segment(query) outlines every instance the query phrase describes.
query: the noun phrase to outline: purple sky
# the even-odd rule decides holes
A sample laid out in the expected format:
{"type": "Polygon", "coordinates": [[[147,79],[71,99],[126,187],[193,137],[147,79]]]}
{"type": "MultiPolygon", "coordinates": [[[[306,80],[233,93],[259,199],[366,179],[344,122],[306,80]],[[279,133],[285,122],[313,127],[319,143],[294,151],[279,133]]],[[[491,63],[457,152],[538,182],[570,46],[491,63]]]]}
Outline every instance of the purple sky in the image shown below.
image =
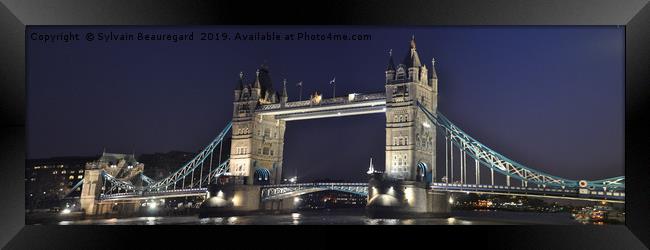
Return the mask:
{"type": "MultiPolygon", "coordinates": [[[[239,72],[244,71],[247,81],[252,81],[256,68],[266,60],[276,89],[280,89],[282,78],[288,78],[290,101],[298,98],[295,82],[304,81],[303,98],[316,89],[331,96],[330,79],[336,75],[337,94],[384,92],[384,73],[389,49],[393,49],[396,59],[402,59],[407,51],[411,35],[415,35],[421,60],[430,68],[431,58],[435,56],[439,82],[439,110],[458,126],[486,145],[506,156],[530,167],[571,179],[599,179],[623,174],[624,62],[624,27],[336,27],[231,27],[123,27],[119,28],[97,27],[30,27],[27,32],[56,33],[63,31],[86,32],[185,32],[189,31],[204,32],[320,32],[365,33],[373,35],[371,41],[199,41],[196,34],[193,41],[177,43],[158,41],[44,43],[28,39],[28,136],[28,158],[100,154],[104,146],[108,151],[141,154],[174,150],[197,151],[211,141],[231,117],[233,92],[239,72]]],[[[299,177],[315,177],[364,181],[369,157],[374,157],[376,165],[383,169],[384,155],[385,118],[383,114],[289,122],[285,140],[285,173],[292,175],[297,169],[299,177]]]]}

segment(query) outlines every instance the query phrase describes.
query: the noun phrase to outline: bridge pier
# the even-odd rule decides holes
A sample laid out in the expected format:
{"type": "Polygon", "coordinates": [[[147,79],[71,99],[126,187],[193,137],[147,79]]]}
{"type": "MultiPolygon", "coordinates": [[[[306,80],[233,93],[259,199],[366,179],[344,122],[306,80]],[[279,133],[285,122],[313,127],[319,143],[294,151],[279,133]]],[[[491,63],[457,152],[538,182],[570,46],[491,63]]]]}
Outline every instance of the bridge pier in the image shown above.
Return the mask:
{"type": "Polygon", "coordinates": [[[299,198],[297,197],[289,197],[291,198],[287,198],[275,200],[271,200],[263,201],[262,204],[262,210],[269,211],[287,212],[294,211],[296,210],[299,203],[299,198]]]}
{"type": "Polygon", "coordinates": [[[450,213],[451,209],[449,202],[449,192],[441,191],[428,190],[426,184],[421,182],[407,181],[403,181],[385,177],[380,174],[375,174],[369,181],[367,210],[368,216],[372,218],[392,218],[429,216],[446,216],[450,213]]]}
{"type": "Polygon", "coordinates": [[[243,178],[247,177],[233,176],[227,177],[221,176],[217,183],[209,186],[210,197],[203,202],[200,209],[200,216],[204,217],[226,215],[244,212],[250,212],[260,210],[261,205],[260,200],[260,195],[261,187],[258,185],[247,185],[243,184],[243,178]]]}
{"type": "Polygon", "coordinates": [[[260,193],[261,187],[258,185],[237,185],[234,189],[234,193],[232,201],[233,201],[233,209],[240,211],[252,211],[260,209],[260,193]]]}

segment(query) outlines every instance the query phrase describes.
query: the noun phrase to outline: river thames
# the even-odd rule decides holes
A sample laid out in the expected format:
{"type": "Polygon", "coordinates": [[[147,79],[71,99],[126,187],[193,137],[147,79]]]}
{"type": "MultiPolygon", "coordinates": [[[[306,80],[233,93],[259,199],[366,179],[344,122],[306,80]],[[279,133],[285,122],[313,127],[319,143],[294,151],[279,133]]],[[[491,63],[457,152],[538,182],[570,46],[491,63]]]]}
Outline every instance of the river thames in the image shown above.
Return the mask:
{"type": "Polygon", "coordinates": [[[521,212],[491,211],[456,211],[448,218],[424,218],[402,219],[371,219],[364,215],[362,210],[349,211],[323,210],[321,211],[308,211],[285,214],[263,215],[254,215],[223,217],[201,218],[197,216],[160,216],[121,218],[91,219],[77,220],[63,220],[55,223],[59,225],[528,225],[532,224],[561,225],[575,225],[580,223],[572,219],[570,213],[543,213],[521,212]]]}

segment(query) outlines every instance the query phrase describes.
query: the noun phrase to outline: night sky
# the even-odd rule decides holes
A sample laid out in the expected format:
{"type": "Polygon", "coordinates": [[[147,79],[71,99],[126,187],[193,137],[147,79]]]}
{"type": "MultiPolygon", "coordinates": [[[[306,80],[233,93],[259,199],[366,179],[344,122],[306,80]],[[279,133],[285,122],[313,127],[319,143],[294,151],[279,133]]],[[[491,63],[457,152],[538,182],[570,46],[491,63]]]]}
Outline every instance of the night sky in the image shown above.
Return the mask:
{"type": "MultiPolygon", "coordinates": [[[[256,68],[266,61],[276,89],[280,91],[282,78],[288,79],[290,101],[298,99],[297,81],[304,81],[303,98],[316,89],[329,98],[333,92],[327,82],[336,76],[336,94],[383,92],[388,50],[392,48],[397,62],[407,53],[410,37],[415,34],[420,59],[429,69],[434,56],[439,80],[439,110],[462,129],[486,145],[506,156],[530,167],[570,179],[597,179],[623,175],[624,67],[624,27],[618,27],[336,27],[214,27],[210,28],[148,27],[82,27],[76,28],[38,27],[28,29],[28,33],[89,32],[201,32],[337,32],[351,34],[366,33],[372,36],[371,41],[199,41],[196,33],[193,42],[146,41],[45,43],[28,39],[27,124],[28,158],[98,155],[104,147],[108,152],[141,154],[176,150],[196,152],[209,143],[231,118],[233,94],[240,70],[244,72],[247,82],[253,82],[256,68]]],[[[384,169],[385,114],[370,115],[288,122],[285,138],[284,170],[287,177],[297,172],[300,179],[325,178],[365,182],[369,158],[373,157],[378,168],[384,169]]],[[[445,162],[439,157],[439,169],[445,162]]]]}

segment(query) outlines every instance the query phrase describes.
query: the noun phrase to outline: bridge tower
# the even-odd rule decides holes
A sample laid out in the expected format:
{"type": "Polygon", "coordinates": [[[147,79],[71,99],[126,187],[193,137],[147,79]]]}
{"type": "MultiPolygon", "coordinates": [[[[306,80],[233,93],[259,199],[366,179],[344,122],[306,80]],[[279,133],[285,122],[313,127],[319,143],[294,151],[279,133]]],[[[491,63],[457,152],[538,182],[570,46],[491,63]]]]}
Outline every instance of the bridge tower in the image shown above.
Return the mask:
{"type": "Polygon", "coordinates": [[[428,72],[426,65],[422,64],[416,49],[415,36],[410,41],[409,51],[402,62],[396,66],[393,60],[393,56],[391,51],[386,73],[385,87],[386,91],[386,175],[392,178],[409,182],[429,183],[435,178],[436,160],[435,156],[436,146],[436,128],[418,108],[416,101],[421,103],[435,114],[437,107],[437,75],[432,60],[431,73],[428,72]]]}
{"type": "Polygon", "coordinates": [[[94,215],[98,213],[99,208],[97,199],[102,191],[101,189],[103,185],[103,179],[101,175],[103,169],[89,169],[85,170],[81,192],[80,199],[80,203],[81,207],[87,215],[94,215]]]}
{"type": "Polygon", "coordinates": [[[255,81],[251,84],[245,84],[243,73],[240,73],[240,78],[234,91],[232,136],[230,166],[230,173],[235,176],[245,176],[247,185],[264,184],[279,184],[281,179],[284,142],[284,134],[287,122],[277,119],[273,116],[266,116],[256,113],[257,106],[272,104],[284,105],[287,101],[286,84],[281,95],[274,89],[267,65],[262,65],[256,72],[255,81]]]}

